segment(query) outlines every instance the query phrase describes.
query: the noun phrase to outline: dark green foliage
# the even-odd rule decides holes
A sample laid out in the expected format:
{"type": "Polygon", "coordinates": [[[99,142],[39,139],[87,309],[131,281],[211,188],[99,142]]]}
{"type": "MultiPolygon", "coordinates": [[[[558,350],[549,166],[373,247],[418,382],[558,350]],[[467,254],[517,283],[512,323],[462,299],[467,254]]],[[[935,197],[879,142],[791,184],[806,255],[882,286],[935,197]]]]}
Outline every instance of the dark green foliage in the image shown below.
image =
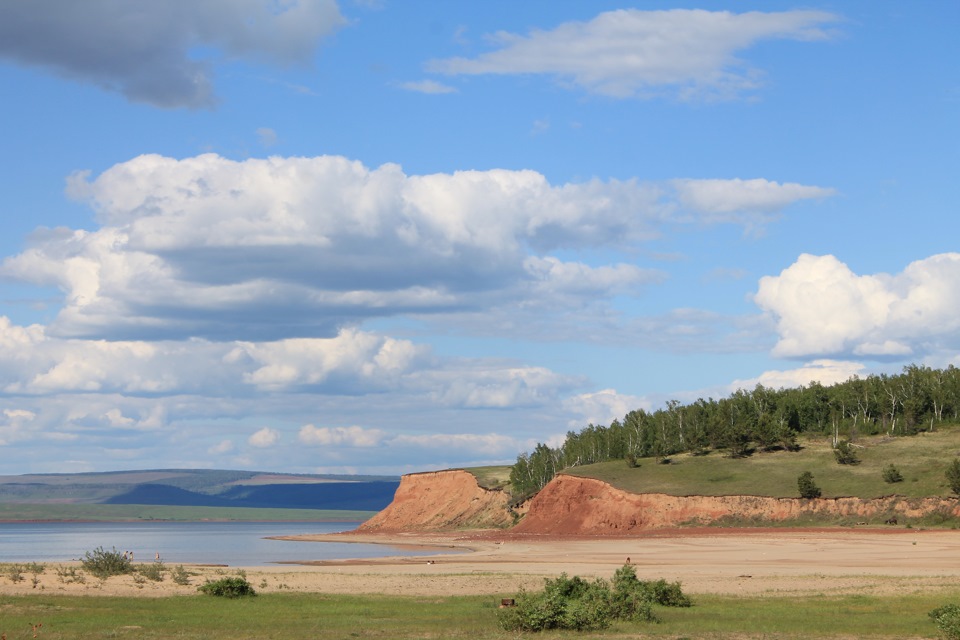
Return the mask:
{"type": "MultiPolygon", "coordinates": [[[[510,474],[514,497],[532,495],[563,469],[613,460],[650,457],[661,459],[685,452],[703,453],[709,450],[722,450],[733,458],[749,456],[754,451],[797,450],[797,434],[846,436],[845,444],[837,447],[837,460],[842,464],[856,464],[859,458],[848,442],[858,434],[910,435],[934,427],[945,420],[960,421],[960,370],[952,365],[942,370],[910,364],[898,375],[872,375],[865,378],[854,376],[845,382],[827,387],[817,382],[791,389],[773,389],[758,385],[752,390],[739,389],[726,398],[699,400],[685,406],[672,399],[657,411],[634,410],[607,426],[590,424],[578,432],[570,431],[562,445],[556,449],[540,443],[533,452],[519,457],[510,474]]],[[[957,491],[960,496],[960,473],[959,469],[957,491]]]]}
{"type": "Polygon", "coordinates": [[[236,598],[257,595],[251,584],[244,577],[237,577],[227,577],[214,581],[209,581],[198,588],[199,591],[208,595],[231,598],[236,598]]]}
{"type": "Polygon", "coordinates": [[[947,640],[960,640],[960,605],[954,604],[947,604],[931,611],[929,615],[936,625],[940,633],[941,637],[947,640]]]}
{"type": "Polygon", "coordinates": [[[838,464],[845,465],[855,465],[861,462],[849,440],[841,440],[836,443],[834,450],[834,454],[838,464]]]}
{"type": "Polygon", "coordinates": [[[637,468],[638,466],[637,460],[636,456],[632,454],[628,454],[625,459],[628,467],[631,468],[637,468]]]}
{"type": "Polygon", "coordinates": [[[813,499],[821,497],[821,490],[814,481],[813,475],[810,471],[805,471],[798,476],[798,488],[801,498],[808,499],[813,499]]]}
{"type": "Polygon", "coordinates": [[[126,554],[118,551],[114,548],[108,552],[101,546],[91,551],[87,551],[81,561],[83,568],[91,574],[99,578],[106,578],[112,576],[130,574],[133,570],[132,565],[126,554]]]}
{"type": "Polygon", "coordinates": [[[888,483],[898,483],[903,481],[903,476],[897,467],[892,462],[883,469],[882,474],[884,481],[888,483]]]}
{"type": "Polygon", "coordinates": [[[654,605],[687,607],[691,605],[689,598],[682,593],[679,583],[669,584],[662,580],[651,582],[639,581],[632,565],[624,565],[615,573],[612,585],[601,579],[589,582],[575,576],[571,578],[564,574],[554,580],[546,579],[544,591],[533,593],[522,590],[515,598],[516,606],[500,610],[498,615],[501,627],[510,631],[540,631],[554,629],[565,629],[582,631],[607,628],[614,620],[658,621],[653,609],[654,605]]]}
{"type": "Polygon", "coordinates": [[[952,492],[960,497],[960,458],[954,458],[944,474],[952,492]]]}

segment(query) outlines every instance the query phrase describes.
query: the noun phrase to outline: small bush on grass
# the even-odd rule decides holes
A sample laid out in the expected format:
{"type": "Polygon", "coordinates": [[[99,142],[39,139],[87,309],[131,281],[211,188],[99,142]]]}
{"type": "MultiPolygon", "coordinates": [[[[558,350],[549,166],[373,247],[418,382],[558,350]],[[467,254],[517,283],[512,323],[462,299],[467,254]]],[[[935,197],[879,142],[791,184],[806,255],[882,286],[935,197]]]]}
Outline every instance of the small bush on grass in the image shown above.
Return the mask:
{"type": "Polygon", "coordinates": [[[126,555],[113,548],[111,551],[105,551],[102,546],[87,552],[81,562],[84,569],[96,577],[102,579],[112,576],[130,574],[133,570],[132,564],[126,555]]]}
{"type": "Polygon", "coordinates": [[[834,450],[834,454],[837,462],[842,465],[855,465],[859,464],[860,460],[855,450],[849,440],[841,440],[836,443],[834,450]]]}
{"type": "Polygon", "coordinates": [[[809,471],[805,471],[798,476],[798,488],[801,498],[808,499],[813,499],[821,497],[821,490],[814,482],[813,474],[809,471]]]}
{"type": "Polygon", "coordinates": [[[590,582],[563,574],[559,578],[545,580],[544,591],[532,593],[522,590],[515,598],[515,606],[499,610],[498,614],[501,627],[509,631],[539,631],[552,629],[593,630],[607,628],[613,620],[658,621],[652,606],[690,606],[690,599],[682,593],[679,583],[669,584],[662,580],[648,582],[637,579],[634,566],[624,565],[615,573],[612,585],[601,579],[590,582]]]}
{"type": "Polygon", "coordinates": [[[960,458],[954,458],[951,462],[946,471],[945,474],[948,484],[951,490],[955,495],[960,496],[960,458]]]}
{"type": "Polygon", "coordinates": [[[960,640],[960,605],[954,604],[947,604],[931,611],[929,615],[934,622],[940,632],[940,636],[946,640],[960,640]]]}
{"type": "Polygon", "coordinates": [[[244,577],[227,577],[213,581],[209,581],[198,588],[199,591],[208,595],[231,598],[236,598],[257,595],[251,584],[244,577]]]}
{"type": "Polygon", "coordinates": [[[883,480],[887,483],[898,483],[903,481],[903,476],[896,466],[892,462],[883,469],[882,474],[883,480]]]}

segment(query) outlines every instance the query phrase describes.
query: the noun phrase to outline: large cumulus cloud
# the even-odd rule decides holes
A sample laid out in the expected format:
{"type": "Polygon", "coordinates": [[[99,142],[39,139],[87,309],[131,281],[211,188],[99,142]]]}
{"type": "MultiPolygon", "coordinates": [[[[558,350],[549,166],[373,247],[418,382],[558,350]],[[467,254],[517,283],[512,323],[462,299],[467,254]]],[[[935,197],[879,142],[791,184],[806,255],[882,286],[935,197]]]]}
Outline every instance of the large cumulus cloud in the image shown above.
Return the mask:
{"type": "Polygon", "coordinates": [[[193,56],[195,47],[214,48],[228,58],[242,58],[284,64],[309,62],[320,40],[345,22],[334,0],[167,0],[158,3],[121,0],[6,0],[0,4],[0,56],[16,63],[44,68],[60,75],[122,93],[129,100],[164,107],[209,107],[216,101],[212,83],[212,63],[193,56]]]}
{"type": "Polygon", "coordinates": [[[773,351],[774,355],[786,357],[845,356],[906,359],[955,348],[960,342],[960,316],[955,312],[960,306],[960,253],[945,253],[912,262],[899,274],[857,274],[833,255],[817,256],[805,254],[778,275],[762,278],[753,300],[775,318],[779,339],[773,351]]]}
{"type": "Polygon", "coordinates": [[[2,262],[0,275],[64,291],[64,305],[49,331],[62,336],[143,339],[197,337],[264,340],[335,335],[340,329],[374,317],[546,307],[559,301],[568,310],[619,295],[634,295],[665,278],[663,272],[609,257],[659,235],[664,224],[715,219],[717,210],[738,211],[737,223],[762,224],[773,210],[800,200],[830,195],[827,189],[762,181],[763,199],[743,198],[740,180],[723,190],[715,180],[692,201],[686,194],[697,190],[698,180],[653,185],[635,180],[553,184],[536,171],[487,170],[411,176],[392,163],[373,169],[342,157],[252,159],[238,162],[210,154],[182,160],[146,155],[115,166],[93,179],[83,173],[71,177],[69,193],[90,203],[101,225],[97,230],[38,230],[25,251],[2,262]],[[592,261],[558,258],[592,250],[592,261]],[[608,260],[597,263],[598,248],[608,260]]]}

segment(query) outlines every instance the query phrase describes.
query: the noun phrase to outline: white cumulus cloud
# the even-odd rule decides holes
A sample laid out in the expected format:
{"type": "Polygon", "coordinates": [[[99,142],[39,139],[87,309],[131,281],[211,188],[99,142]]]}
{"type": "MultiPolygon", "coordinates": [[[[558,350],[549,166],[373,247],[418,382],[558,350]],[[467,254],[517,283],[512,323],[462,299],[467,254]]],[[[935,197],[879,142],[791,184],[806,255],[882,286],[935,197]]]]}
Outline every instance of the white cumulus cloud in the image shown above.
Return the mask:
{"type": "Polygon", "coordinates": [[[491,39],[498,48],[475,58],[455,58],[431,61],[426,65],[429,71],[451,75],[502,74],[547,74],[576,85],[589,92],[620,98],[667,92],[684,97],[736,95],[759,86],[758,73],[736,57],[737,53],[762,41],[776,39],[812,40],[828,38],[826,27],[838,21],[838,16],[820,11],[752,12],[740,14],[699,10],[644,11],[633,8],[602,13],[591,20],[567,22],[551,30],[536,29],[526,35],[498,32],[491,39]]]}
{"type": "Polygon", "coordinates": [[[386,435],[381,429],[369,429],[358,426],[342,427],[317,427],[309,423],[300,429],[298,437],[301,443],[311,445],[357,447],[372,447],[377,446],[382,442],[386,435]]]}
{"type": "Polygon", "coordinates": [[[773,389],[797,387],[815,382],[828,386],[846,381],[856,375],[862,375],[866,367],[861,362],[821,359],[809,362],[800,367],[783,370],[772,370],[766,371],[754,378],[743,380],[735,380],[729,387],[729,391],[733,392],[739,389],[749,390],[755,388],[757,384],[773,389]]]}
{"type": "Polygon", "coordinates": [[[575,395],[565,399],[563,403],[564,409],[577,416],[567,424],[572,428],[581,428],[587,424],[609,425],[615,419],[620,420],[631,411],[639,409],[651,409],[651,403],[644,398],[627,394],[618,393],[615,389],[604,389],[599,391],[575,395]]]}
{"type": "Polygon", "coordinates": [[[149,154],[117,165],[93,179],[81,172],[70,179],[68,193],[91,204],[102,226],[97,230],[40,229],[30,239],[28,248],[0,264],[0,276],[61,289],[65,301],[47,332],[61,336],[148,339],[196,337],[257,340],[336,335],[339,330],[371,318],[410,314],[435,315],[480,310],[533,308],[539,305],[601,301],[663,280],[660,272],[625,263],[591,264],[551,256],[552,251],[626,250],[658,235],[665,224],[712,218],[732,200],[744,202],[738,223],[761,224],[772,210],[826,190],[764,182],[763,192],[774,192],[759,205],[739,194],[743,183],[719,181],[711,192],[697,197],[697,209],[683,210],[673,187],[631,180],[552,184],[537,171],[490,170],[407,176],[397,164],[371,169],[343,157],[249,159],[240,163],[211,154],[179,160],[149,154]]]}
{"type": "Polygon", "coordinates": [[[751,225],[776,215],[789,205],[804,200],[825,198],[836,194],[834,189],[790,183],[780,183],[758,178],[754,179],[682,179],[673,181],[680,204],[692,211],[704,214],[707,221],[744,223],[751,225]]]}
{"type": "Polygon", "coordinates": [[[777,275],[761,278],[754,300],[759,307],[775,318],[779,340],[773,350],[774,355],[788,357],[843,355],[908,357],[956,347],[960,342],[960,317],[956,313],[960,300],[960,253],[946,253],[915,261],[898,274],[876,274],[858,275],[834,256],[801,255],[795,263],[777,275]]]}
{"type": "Polygon", "coordinates": [[[266,427],[257,431],[248,438],[248,444],[257,448],[267,448],[272,447],[278,443],[280,439],[280,433],[275,429],[266,427]]]}

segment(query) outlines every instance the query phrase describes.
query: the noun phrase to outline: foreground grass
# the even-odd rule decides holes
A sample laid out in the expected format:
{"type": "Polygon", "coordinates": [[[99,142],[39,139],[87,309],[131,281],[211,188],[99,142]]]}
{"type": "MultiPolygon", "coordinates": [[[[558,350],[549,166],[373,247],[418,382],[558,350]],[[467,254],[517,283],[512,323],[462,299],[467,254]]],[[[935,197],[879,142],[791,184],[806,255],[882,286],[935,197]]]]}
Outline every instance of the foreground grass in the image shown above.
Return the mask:
{"type": "Polygon", "coordinates": [[[856,465],[838,465],[827,438],[801,440],[803,448],[797,452],[758,452],[748,457],[735,459],[715,451],[703,456],[684,454],[672,457],[670,464],[660,464],[652,458],[640,458],[638,468],[630,468],[621,460],[567,469],[563,473],[600,479],[626,491],[637,493],[662,493],[681,496],[698,495],[754,495],[774,497],[798,497],[797,478],[803,471],[811,471],[824,496],[874,498],[895,494],[910,497],[947,496],[952,495],[944,476],[947,466],[960,451],[960,426],[942,426],[935,432],[906,437],[889,438],[881,436],[861,437],[856,443],[861,462],[856,465]],[[892,462],[901,472],[905,481],[892,484],[883,481],[882,469],[892,462]]]}
{"type": "Polygon", "coordinates": [[[499,596],[419,598],[296,594],[269,594],[235,600],[199,596],[156,598],[73,597],[37,595],[0,598],[0,631],[10,640],[33,637],[33,625],[43,623],[37,637],[63,639],[132,638],[229,639],[279,639],[290,640],[326,638],[468,638],[478,640],[525,637],[536,638],[693,638],[936,638],[935,629],[926,613],[943,603],[960,601],[960,591],[949,594],[912,594],[887,597],[856,596],[799,598],[698,596],[692,609],[659,609],[663,623],[623,623],[600,633],[547,633],[520,635],[499,630],[495,614],[499,596]]]}
{"type": "Polygon", "coordinates": [[[209,507],[149,505],[63,504],[0,504],[0,521],[96,521],[115,522],[138,521],[172,521],[193,522],[209,520],[214,521],[271,522],[352,522],[363,521],[373,516],[375,511],[354,511],[225,507],[209,507]]]}

